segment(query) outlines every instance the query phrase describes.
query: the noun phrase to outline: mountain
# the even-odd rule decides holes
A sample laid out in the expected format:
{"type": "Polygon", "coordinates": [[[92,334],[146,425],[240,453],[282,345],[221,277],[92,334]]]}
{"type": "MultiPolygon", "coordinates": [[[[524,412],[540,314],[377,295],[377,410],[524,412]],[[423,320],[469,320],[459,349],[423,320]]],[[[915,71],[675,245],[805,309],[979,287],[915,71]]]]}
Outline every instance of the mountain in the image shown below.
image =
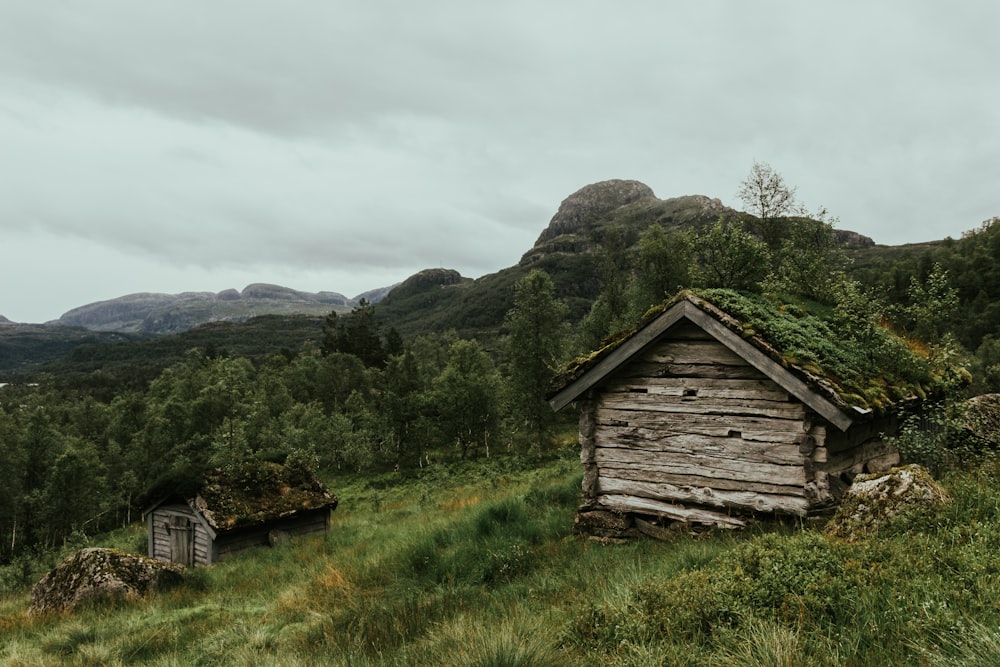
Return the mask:
{"type": "Polygon", "coordinates": [[[156,335],[185,331],[204,323],[222,321],[242,321],[259,315],[326,315],[332,310],[343,312],[349,311],[363,298],[373,303],[380,301],[391,288],[383,288],[364,293],[352,299],[334,292],[307,293],[271,284],[252,284],[239,291],[231,289],[217,293],[207,292],[190,292],[178,294],[138,293],[74,308],[48,324],[53,325],[84,328],[93,331],[107,331],[156,335]]]}
{"type": "Polygon", "coordinates": [[[405,337],[453,328],[461,335],[488,341],[500,334],[505,314],[512,307],[515,282],[536,268],[546,271],[552,279],[556,295],[569,307],[568,320],[577,321],[585,315],[600,292],[601,286],[596,258],[608,229],[620,229],[631,243],[650,225],[658,224],[669,230],[676,228],[700,228],[716,221],[720,215],[742,215],[717,200],[699,194],[665,199],[658,198],[650,187],[638,181],[614,179],[588,185],[565,198],[534,244],[515,265],[475,280],[466,279],[444,269],[427,270],[400,284],[378,306],[377,311],[386,324],[394,327],[405,337]]]}
{"type": "MultiPolygon", "coordinates": [[[[347,312],[362,298],[377,304],[376,313],[384,328],[394,327],[406,340],[427,333],[455,330],[462,337],[474,337],[491,346],[503,332],[504,316],[512,306],[515,282],[536,268],[546,271],[552,278],[556,294],[568,307],[569,322],[578,322],[588,311],[602,288],[596,259],[608,230],[620,230],[631,244],[649,225],[658,224],[667,229],[697,229],[713,223],[722,215],[746,215],[723,205],[719,200],[697,194],[660,200],[648,186],[635,180],[611,180],[587,185],[564,199],[531,248],[512,266],[473,280],[447,268],[429,268],[394,286],[364,293],[352,299],[333,292],[306,293],[275,285],[253,284],[238,292],[166,294],[136,294],[75,308],[47,326],[0,324],[0,370],[35,368],[37,362],[65,355],[66,366],[51,371],[63,374],[107,374],[110,367],[151,366],[142,375],[148,377],[192,347],[209,346],[251,357],[296,349],[305,341],[318,341],[322,334],[323,317],[332,310],[347,312]],[[99,334],[117,333],[117,341],[143,339],[140,344],[103,349],[99,334]]],[[[875,273],[883,266],[882,253],[894,251],[854,232],[837,230],[838,238],[860,266],[875,273]]]]}

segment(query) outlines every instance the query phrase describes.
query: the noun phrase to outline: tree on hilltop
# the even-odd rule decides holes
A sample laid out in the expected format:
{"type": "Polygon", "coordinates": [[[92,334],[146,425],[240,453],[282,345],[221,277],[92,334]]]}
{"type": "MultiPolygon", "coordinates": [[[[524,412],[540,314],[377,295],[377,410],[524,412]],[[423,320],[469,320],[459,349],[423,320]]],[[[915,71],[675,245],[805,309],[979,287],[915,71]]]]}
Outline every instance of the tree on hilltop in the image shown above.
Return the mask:
{"type": "Polygon", "coordinates": [[[777,249],[780,243],[782,232],[777,223],[777,219],[785,216],[801,214],[804,210],[795,197],[796,188],[788,186],[781,175],[768,164],[754,161],[750,173],[741,183],[737,195],[751,213],[759,219],[761,227],[760,232],[762,236],[772,250],[777,249]]]}

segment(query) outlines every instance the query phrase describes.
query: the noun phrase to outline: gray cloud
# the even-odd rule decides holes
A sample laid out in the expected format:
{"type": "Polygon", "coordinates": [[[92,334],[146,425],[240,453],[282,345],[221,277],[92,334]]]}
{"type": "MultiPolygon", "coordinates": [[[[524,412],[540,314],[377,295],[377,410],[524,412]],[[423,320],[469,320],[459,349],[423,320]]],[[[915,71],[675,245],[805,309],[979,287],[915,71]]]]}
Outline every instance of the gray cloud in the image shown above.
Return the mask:
{"type": "Polygon", "coordinates": [[[1000,97],[992,45],[1000,10],[994,3],[804,3],[787,1],[694,3],[628,2],[474,3],[451,1],[368,3],[92,0],[85,9],[55,0],[0,0],[0,140],[5,192],[0,199],[0,313],[22,321],[45,320],[84,302],[134,291],[217,290],[257,281],[282,282],[299,289],[355,293],[401,280],[422,267],[444,265],[475,276],[512,264],[530,247],[564,197],[588,183],[609,178],[637,178],[665,197],[702,193],[735,205],[735,191],[754,159],[772,163],[812,209],[823,204],[848,227],[890,244],[958,235],[999,212],[994,185],[1000,181],[1000,97]],[[28,275],[30,288],[11,290],[28,275]]]}

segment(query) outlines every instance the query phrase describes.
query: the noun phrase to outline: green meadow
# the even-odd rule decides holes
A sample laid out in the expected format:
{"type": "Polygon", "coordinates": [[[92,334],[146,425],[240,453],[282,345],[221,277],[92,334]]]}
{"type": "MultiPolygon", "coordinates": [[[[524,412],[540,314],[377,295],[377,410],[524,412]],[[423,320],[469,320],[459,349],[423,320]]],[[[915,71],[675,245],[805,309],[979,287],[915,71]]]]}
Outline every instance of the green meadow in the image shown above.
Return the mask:
{"type": "MultiPolygon", "coordinates": [[[[353,665],[909,665],[1000,665],[1000,483],[993,465],[949,473],[942,479],[953,500],[941,509],[924,508],[896,519],[878,535],[852,544],[823,535],[821,522],[760,523],[743,532],[678,532],[673,540],[602,544],[572,535],[581,475],[574,446],[565,446],[549,457],[505,456],[429,467],[417,472],[330,477],[341,500],[328,534],[253,551],[208,568],[191,571],[184,584],[132,604],[95,606],[68,615],[29,617],[30,581],[44,572],[44,557],[30,573],[24,563],[4,569],[0,602],[0,663],[7,665],[353,665]]],[[[145,550],[145,532],[139,524],[90,542],[138,552],[145,550]]]]}

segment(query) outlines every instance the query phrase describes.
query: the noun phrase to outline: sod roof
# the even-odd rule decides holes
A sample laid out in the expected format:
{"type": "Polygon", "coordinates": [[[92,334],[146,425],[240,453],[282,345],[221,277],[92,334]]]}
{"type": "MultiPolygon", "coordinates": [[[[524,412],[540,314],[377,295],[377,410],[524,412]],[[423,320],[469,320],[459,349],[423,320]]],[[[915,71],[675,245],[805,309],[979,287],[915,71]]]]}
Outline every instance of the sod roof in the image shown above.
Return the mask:
{"type": "Polygon", "coordinates": [[[551,397],[569,387],[599,363],[681,301],[687,301],[737,335],[846,412],[883,412],[901,403],[925,398],[944,390],[949,374],[934,369],[926,345],[901,338],[883,323],[871,323],[859,331],[853,331],[848,323],[838,322],[833,308],[817,304],[720,289],[682,292],[649,311],[634,329],[622,332],[610,339],[602,348],[575,360],[554,381],[551,397]]]}
{"type": "Polygon", "coordinates": [[[264,461],[246,461],[208,472],[204,485],[189,503],[201,513],[214,530],[221,532],[269,522],[305,511],[337,507],[338,500],[321,481],[310,472],[264,461]]]}

